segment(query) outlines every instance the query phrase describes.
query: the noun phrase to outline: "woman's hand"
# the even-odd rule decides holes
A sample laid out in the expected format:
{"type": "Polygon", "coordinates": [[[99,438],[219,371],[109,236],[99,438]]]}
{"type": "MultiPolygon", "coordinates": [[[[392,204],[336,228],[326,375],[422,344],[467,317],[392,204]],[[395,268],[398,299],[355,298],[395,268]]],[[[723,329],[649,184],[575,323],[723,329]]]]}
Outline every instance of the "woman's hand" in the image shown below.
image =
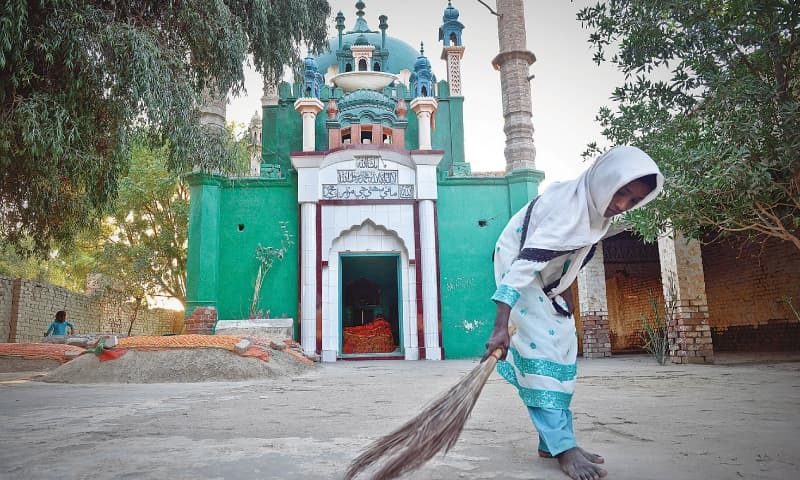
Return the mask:
{"type": "Polygon", "coordinates": [[[497,360],[504,360],[507,354],[510,341],[510,336],[508,330],[508,323],[511,307],[505,303],[497,302],[496,318],[493,330],[489,339],[485,345],[487,349],[481,360],[481,363],[490,357],[498,348],[502,349],[502,353],[497,360]]]}
{"type": "Polygon", "coordinates": [[[499,360],[504,360],[507,354],[510,338],[507,328],[499,331],[495,329],[485,345],[487,352],[482,356],[481,363],[494,354],[495,350],[499,348],[502,349],[502,353],[498,359],[499,360]]]}

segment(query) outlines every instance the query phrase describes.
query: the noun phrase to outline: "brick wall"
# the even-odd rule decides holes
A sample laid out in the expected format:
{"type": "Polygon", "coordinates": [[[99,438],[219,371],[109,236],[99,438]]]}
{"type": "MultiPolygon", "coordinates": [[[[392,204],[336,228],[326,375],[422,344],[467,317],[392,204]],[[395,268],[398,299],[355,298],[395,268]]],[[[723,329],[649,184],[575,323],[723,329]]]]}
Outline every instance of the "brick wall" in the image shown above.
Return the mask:
{"type": "Polygon", "coordinates": [[[800,310],[800,252],[787,242],[769,241],[764,245],[744,244],[728,241],[702,246],[709,311],[709,320],[715,351],[800,350],[800,323],[785,302],[785,298],[790,298],[796,309],[800,310]]]}
{"type": "Polygon", "coordinates": [[[611,349],[613,353],[641,351],[641,340],[642,324],[641,315],[645,315],[650,321],[654,320],[654,315],[650,300],[650,293],[654,296],[658,305],[663,306],[663,293],[660,276],[660,268],[658,262],[625,264],[611,263],[605,265],[607,276],[606,285],[609,313],[609,324],[611,335],[611,349]]]}
{"type": "MultiPolygon", "coordinates": [[[[0,277],[0,342],[30,342],[40,340],[53,320],[56,310],[66,310],[68,314],[68,321],[75,326],[76,333],[127,333],[135,311],[119,294],[109,290],[98,291],[92,295],[84,295],[73,292],[65,288],[41,282],[0,277]]],[[[182,317],[182,312],[160,309],[143,309],[137,312],[131,335],[160,335],[166,333],[174,333],[177,325],[182,317]]]]}
{"type": "Polygon", "coordinates": [[[0,277],[0,342],[4,342],[8,339],[10,331],[10,322],[12,313],[13,291],[13,286],[14,280],[6,277],[0,277]]]}
{"type": "MultiPolygon", "coordinates": [[[[800,252],[787,242],[771,241],[764,245],[746,245],[732,241],[702,246],[702,257],[709,314],[708,321],[715,351],[755,351],[800,350],[800,324],[783,299],[789,297],[800,312],[800,252]]],[[[612,349],[613,354],[639,350],[641,326],[640,312],[653,319],[652,308],[649,304],[648,292],[652,291],[659,305],[663,306],[663,293],[658,262],[618,263],[605,263],[606,282],[612,349]]]]}
{"type": "Polygon", "coordinates": [[[185,330],[187,334],[204,334],[208,335],[214,333],[214,327],[218,318],[216,307],[196,307],[185,319],[185,330]]]}

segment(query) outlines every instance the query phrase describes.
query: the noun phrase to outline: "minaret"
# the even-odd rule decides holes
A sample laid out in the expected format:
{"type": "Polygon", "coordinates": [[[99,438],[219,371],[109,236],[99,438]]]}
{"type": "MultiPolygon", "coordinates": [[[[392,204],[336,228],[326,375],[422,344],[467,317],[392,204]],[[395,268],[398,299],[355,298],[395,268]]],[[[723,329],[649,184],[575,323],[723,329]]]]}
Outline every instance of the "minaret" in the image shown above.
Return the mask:
{"type": "Polygon", "coordinates": [[[424,47],[422,43],[420,45],[420,53],[414,65],[414,71],[410,78],[412,85],[413,99],[410,105],[411,110],[417,115],[418,121],[418,148],[421,150],[432,150],[432,144],[431,134],[433,117],[438,107],[438,102],[435,97],[434,86],[436,81],[431,69],[430,63],[424,54],[424,47]]]}
{"type": "Polygon", "coordinates": [[[522,169],[535,169],[535,160],[536,152],[533,140],[532,107],[529,68],[535,61],[535,55],[527,50],[523,0],[497,0],[498,28],[500,53],[493,59],[492,63],[495,69],[500,71],[504,124],[504,131],[506,135],[506,145],[505,149],[506,169],[508,173],[522,169]]]}
{"type": "Polygon", "coordinates": [[[304,90],[305,96],[297,99],[294,104],[294,109],[302,115],[302,126],[303,138],[302,151],[306,152],[315,150],[316,137],[315,124],[317,115],[325,108],[319,98],[321,86],[323,82],[323,77],[318,71],[316,62],[310,53],[304,62],[305,67],[304,76],[304,90]]]}
{"type": "Polygon", "coordinates": [[[262,129],[262,118],[258,111],[256,111],[251,119],[248,129],[248,134],[250,141],[247,149],[250,151],[250,176],[256,177],[260,176],[260,172],[262,159],[262,139],[261,135],[262,129]]]}
{"type": "Polygon", "coordinates": [[[439,30],[439,40],[443,42],[443,49],[441,55],[441,59],[447,61],[447,78],[451,96],[462,96],[460,62],[463,57],[465,48],[462,44],[461,35],[464,25],[458,21],[459,11],[452,6],[451,2],[448,1],[448,5],[443,14],[443,23],[439,30]]]}
{"type": "Polygon", "coordinates": [[[203,90],[202,97],[202,103],[199,107],[200,117],[200,124],[206,129],[222,133],[225,129],[227,95],[223,93],[219,93],[212,87],[208,87],[203,90]]]}

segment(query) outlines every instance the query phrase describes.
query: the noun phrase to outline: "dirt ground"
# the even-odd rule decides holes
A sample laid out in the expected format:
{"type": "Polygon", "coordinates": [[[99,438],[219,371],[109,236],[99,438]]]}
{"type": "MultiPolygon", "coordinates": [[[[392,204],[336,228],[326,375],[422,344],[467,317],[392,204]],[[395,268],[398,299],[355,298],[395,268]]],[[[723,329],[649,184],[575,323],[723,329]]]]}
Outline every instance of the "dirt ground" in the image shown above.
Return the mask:
{"type": "MultiPolygon", "coordinates": [[[[34,380],[38,372],[0,373],[0,479],[337,479],[365,445],[403,423],[477,364],[471,360],[436,361],[375,361],[339,362],[284,375],[271,375],[248,380],[187,383],[48,383],[34,380]]],[[[800,479],[800,353],[766,355],[717,355],[717,365],[659,366],[645,356],[623,356],[599,360],[579,360],[579,383],[573,406],[577,438],[585,448],[605,456],[610,479],[800,479]]],[[[406,479],[565,479],[554,461],[536,456],[536,434],[514,390],[496,374],[491,377],[458,443],[446,456],[438,456],[406,479]]],[[[163,366],[168,358],[145,360],[163,366]]]]}

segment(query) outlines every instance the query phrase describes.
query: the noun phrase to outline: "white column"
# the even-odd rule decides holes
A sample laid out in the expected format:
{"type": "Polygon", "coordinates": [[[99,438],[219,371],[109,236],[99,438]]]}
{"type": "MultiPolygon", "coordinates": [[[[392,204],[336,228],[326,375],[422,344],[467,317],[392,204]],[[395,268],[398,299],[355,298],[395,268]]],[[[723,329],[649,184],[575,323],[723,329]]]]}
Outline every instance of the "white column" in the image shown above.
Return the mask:
{"type": "Polygon", "coordinates": [[[431,150],[431,129],[430,120],[431,116],[429,112],[422,111],[418,115],[419,141],[419,150],[431,150]]]}
{"type": "Polygon", "coordinates": [[[315,122],[316,114],[309,111],[307,111],[302,113],[303,125],[303,146],[302,151],[306,152],[309,151],[314,151],[315,145],[315,122]]]}
{"type": "Polygon", "coordinates": [[[316,349],[316,306],[317,302],[316,291],[316,203],[307,202],[301,204],[301,242],[302,246],[300,267],[301,283],[301,343],[305,353],[314,353],[316,349]]]}
{"type": "Polygon", "coordinates": [[[418,97],[413,100],[410,105],[413,112],[417,115],[418,121],[418,136],[419,150],[432,150],[431,137],[431,117],[438,107],[438,101],[432,97],[418,97]]]}
{"type": "Polygon", "coordinates": [[[303,144],[302,151],[307,152],[315,150],[315,123],[316,115],[323,110],[323,104],[318,98],[304,97],[297,100],[294,105],[295,110],[302,114],[303,134],[303,144]]]}
{"type": "Polygon", "coordinates": [[[441,360],[441,349],[439,345],[438,312],[438,290],[435,241],[436,237],[434,217],[434,202],[430,200],[419,200],[421,258],[422,264],[422,285],[423,317],[426,359],[441,360]]]}

